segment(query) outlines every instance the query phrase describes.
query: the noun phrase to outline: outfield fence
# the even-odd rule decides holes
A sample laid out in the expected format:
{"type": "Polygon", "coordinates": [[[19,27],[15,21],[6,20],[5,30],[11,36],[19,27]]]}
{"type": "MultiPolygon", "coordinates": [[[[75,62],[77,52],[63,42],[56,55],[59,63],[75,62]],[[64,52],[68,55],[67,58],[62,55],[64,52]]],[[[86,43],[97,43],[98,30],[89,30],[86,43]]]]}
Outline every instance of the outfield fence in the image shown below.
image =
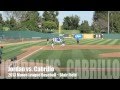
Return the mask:
{"type": "MultiPolygon", "coordinates": [[[[1,29],[0,34],[0,41],[3,41],[1,40],[6,41],[25,41],[28,40],[26,41],[31,40],[48,39],[47,38],[51,39],[59,36],[59,34],[53,33],[44,33],[32,31],[26,30],[27,31],[20,30],[22,31],[2,31],[1,29]]],[[[102,38],[105,39],[120,39],[120,34],[103,34],[102,38]]],[[[83,35],[83,39],[89,39],[87,38],[91,39],[96,38],[95,35],[99,35],[98,36],[102,34],[81,34],[83,35]]],[[[69,37],[71,38],[75,35],[71,34],[63,34],[64,37],[69,37]]]]}
{"type": "Polygon", "coordinates": [[[34,40],[45,39],[49,38],[49,39],[60,36],[58,34],[50,33],[44,33],[32,31],[0,31],[0,40],[3,41],[1,40],[6,41],[12,41],[10,42],[14,41],[18,42],[16,41],[22,41],[25,40],[23,41],[34,40]]]}
{"type": "Polygon", "coordinates": [[[51,33],[44,33],[32,31],[0,31],[0,37],[4,39],[4,38],[8,38],[11,39],[9,38],[14,39],[28,38],[32,39],[33,38],[40,38],[44,39],[49,38],[53,38],[59,35],[51,33]]]}
{"type": "Polygon", "coordinates": [[[105,39],[120,39],[120,34],[104,34],[103,37],[105,39]]]}

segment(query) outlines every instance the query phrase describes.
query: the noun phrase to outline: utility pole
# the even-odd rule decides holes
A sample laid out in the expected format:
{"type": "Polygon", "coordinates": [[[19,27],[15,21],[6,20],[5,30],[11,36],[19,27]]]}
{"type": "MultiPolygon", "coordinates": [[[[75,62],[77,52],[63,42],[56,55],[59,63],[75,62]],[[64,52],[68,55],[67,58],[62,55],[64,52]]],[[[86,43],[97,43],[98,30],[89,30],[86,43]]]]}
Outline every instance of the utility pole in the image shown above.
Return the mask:
{"type": "Polygon", "coordinates": [[[110,33],[110,29],[109,22],[109,14],[110,12],[108,10],[108,35],[110,33]]]}

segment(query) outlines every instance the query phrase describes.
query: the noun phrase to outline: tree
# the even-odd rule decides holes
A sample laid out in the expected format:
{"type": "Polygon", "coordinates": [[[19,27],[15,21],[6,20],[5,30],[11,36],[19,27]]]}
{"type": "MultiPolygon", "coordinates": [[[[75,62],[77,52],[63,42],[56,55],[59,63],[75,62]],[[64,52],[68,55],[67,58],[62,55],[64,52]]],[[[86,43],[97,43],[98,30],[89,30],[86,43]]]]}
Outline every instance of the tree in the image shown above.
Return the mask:
{"type": "Polygon", "coordinates": [[[5,15],[6,15],[8,20],[7,19],[7,24],[5,25],[9,26],[8,23],[8,21],[10,25],[12,22],[12,26],[14,26],[13,23],[15,24],[14,22],[15,22],[16,19],[16,28],[18,30],[22,30],[20,29],[24,30],[28,29],[26,30],[31,30],[40,31],[37,29],[39,29],[38,25],[41,21],[40,17],[41,18],[40,16],[39,18],[39,13],[36,11],[4,11],[5,15]],[[14,17],[14,21],[13,19],[14,17]],[[9,21],[10,19],[10,23],[9,21]]]}
{"type": "Polygon", "coordinates": [[[80,19],[77,15],[73,16],[66,16],[64,19],[63,25],[63,29],[68,30],[76,30],[78,28],[80,19]]]}
{"type": "Polygon", "coordinates": [[[30,11],[4,11],[4,13],[8,19],[12,18],[13,16],[15,20],[16,19],[18,21],[26,19],[23,17],[26,17],[26,14],[30,11]]]}
{"type": "Polygon", "coordinates": [[[52,21],[56,23],[58,29],[59,25],[59,22],[57,18],[57,17],[59,14],[59,12],[57,11],[50,11],[50,13],[52,17],[52,21]]]}
{"type": "Polygon", "coordinates": [[[83,21],[79,28],[80,32],[83,33],[90,33],[91,32],[91,28],[88,23],[88,21],[84,20],[86,21],[83,21]]]}
{"type": "MultiPolygon", "coordinates": [[[[108,11],[95,11],[93,18],[93,25],[95,33],[96,32],[100,32],[98,33],[103,32],[107,33],[108,31],[108,11]]],[[[110,29],[110,33],[120,33],[120,11],[110,11],[110,16],[109,14],[110,21],[109,19],[110,27],[109,25],[110,29]]]]}
{"type": "Polygon", "coordinates": [[[107,32],[108,24],[108,17],[107,19],[108,12],[106,11],[95,11],[93,17],[93,22],[94,32],[99,33],[103,32],[101,31],[107,32]]]}
{"type": "Polygon", "coordinates": [[[66,30],[69,30],[70,29],[69,25],[70,27],[70,17],[68,16],[64,18],[64,20],[62,28],[66,30]]]}
{"type": "Polygon", "coordinates": [[[17,23],[16,20],[14,19],[14,17],[11,17],[10,19],[8,19],[4,22],[3,26],[4,30],[16,30],[17,28],[16,27],[17,27],[17,23]],[[6,28],[7,28],[7,29],[6,28]],[[8,29],[9,28],[9,29],[8,29]]]}
{"type": "Polygon", "coordinates": [[[28,13],[27,11],[25,18],[24,16],[24,20],[21,21],[21,24],[22,28],[29,30],[38,31],[40,31],[39,28],[38,24],[41,23],[41,17],[39,15],[38,11],[29,11],[28,13]]]}
{"type": "Polygon", "coordinates": [[[10,25],[10,20],[7,19],[4,23],[4,27],[8,27],[9,29],[10,25]]]}
{"type": "Polygon", "coordinates": [[[0,14],[0,30],[3,30],[3,26],[4,22],[3,21],[2,14],[0,14]]]}
{"type": "Polygon", "coordinates": [[[120,33],[120,11],[110,11],[110,32],[113,33],[120,33]]]}
{"type": "Polygon", "coordinates": [[[52,18],[49,11],[44,11],[43,14],[43,20],[46,21],[52,21],[52,18]]]}
{"type": "Polygon", "coordinates": [[[16,19],[15,21],[14,17],[11,17],[9,22],[10,26],[10,30],[16,30],[17,24],[16,19]]]}
{"type": "Polygon", "coordinates": [[[47,21],[43,22],[43,27],[47,29],[47,28],[50,29],[57,29],[57,26],[55,22],[51,21],[47,21]]]}
{"type": "Polygon", "coordinates": [[[42,19],[39,15],[38,11],[4,11],[4,12],[7,17],[6,25],[9,26],[8,23],[11,24],[12,22],[12,26],[14,26],[13,23],[16,19],[16,30],[29,30],[40,31],[40,27],[39,27],[42,22],[42,19]],[[14,21],[13,19],[14,16],[14,21]],[[9,21],[10,19],[10,23],[9,21]]]}
{"type": "Polygon", "coordinates": [[[43,14],[43,22],[50,21],[55,22],[57,26],[57,30],[59,26],[59,22],[57,18],[57,17],[59,14],[59,12],[57,11],[44,11],[43,14]]]}

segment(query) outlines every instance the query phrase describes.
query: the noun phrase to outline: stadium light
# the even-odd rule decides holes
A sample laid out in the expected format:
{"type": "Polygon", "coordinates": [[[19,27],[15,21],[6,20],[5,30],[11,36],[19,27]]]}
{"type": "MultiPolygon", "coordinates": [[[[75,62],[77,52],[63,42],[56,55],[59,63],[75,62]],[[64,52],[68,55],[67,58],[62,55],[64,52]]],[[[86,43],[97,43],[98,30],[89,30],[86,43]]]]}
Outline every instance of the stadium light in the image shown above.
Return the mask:
{"type": "Polygon", "coordinates": [[[110,32],[109,21],[109,14],[110,12],[108,10],[108,35],[110,32]]]}

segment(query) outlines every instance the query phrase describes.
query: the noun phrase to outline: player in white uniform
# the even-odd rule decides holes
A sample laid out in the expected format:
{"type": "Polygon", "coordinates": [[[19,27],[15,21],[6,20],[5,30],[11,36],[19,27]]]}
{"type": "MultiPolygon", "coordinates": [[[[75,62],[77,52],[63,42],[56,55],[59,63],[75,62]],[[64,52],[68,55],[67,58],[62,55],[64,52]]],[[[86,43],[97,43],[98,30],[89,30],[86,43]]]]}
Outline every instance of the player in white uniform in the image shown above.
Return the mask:
{"type": "Polygon", "coordinates": [[[54,47],[54,41],[52,39],[52,45],[51,43],[53,49],[54,47]]]}
{"type": "Polygon", "coordinates": [[[63,41],[61,46],[65,46],[65,41],[63,41]]]}
{"type": "Polygon", "coordinates": [[[47,37],[47,46],[49,43],[49,39],[47,37]]]}

